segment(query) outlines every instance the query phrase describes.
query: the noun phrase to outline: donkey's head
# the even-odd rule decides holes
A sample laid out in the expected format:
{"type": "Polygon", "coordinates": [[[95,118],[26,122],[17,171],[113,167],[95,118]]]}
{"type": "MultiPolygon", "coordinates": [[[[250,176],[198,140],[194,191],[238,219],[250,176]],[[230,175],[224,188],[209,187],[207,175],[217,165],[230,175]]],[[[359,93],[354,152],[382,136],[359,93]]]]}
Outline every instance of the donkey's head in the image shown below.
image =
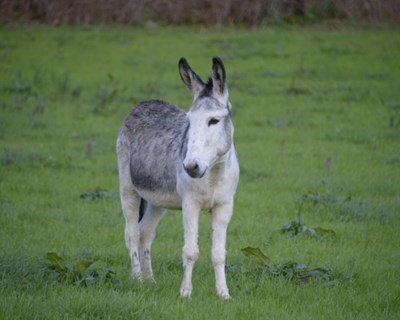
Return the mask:
{"type": "Polygon", "coordinates": [[[185,58],[181,58],[179,62],[179,72],[182,79],[185,84],[194,95],[194,101],[187,115],[190,124],[187,133],[187,143],[186,154],[183,155],[183,165],[187,173],[193,178],[200,178],[221,159],[229,150],[232,144],[233,138],[233,125],[231,119],[231,110],[224,66],[220,58],[214,56],[213,61],[211,76],[206,84],[201,79],[191,68],[185,58]]]}

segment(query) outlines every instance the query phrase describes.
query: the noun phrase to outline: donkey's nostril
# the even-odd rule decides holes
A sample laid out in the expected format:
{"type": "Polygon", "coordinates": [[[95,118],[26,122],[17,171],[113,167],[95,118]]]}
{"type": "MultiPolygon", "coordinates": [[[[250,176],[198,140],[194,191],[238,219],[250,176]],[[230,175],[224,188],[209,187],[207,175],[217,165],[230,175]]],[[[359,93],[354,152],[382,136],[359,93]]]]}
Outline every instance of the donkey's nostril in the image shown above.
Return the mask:
{"type": "Polygon", "coordinates": [[[185,170],[189,175],[190,177],[195,178],[199,178],[203,176],[205,172],[201,172],[201,170],[199,164],[196,162],[190,162],[186,164],[184,163],[183,165],[185,170]]]}
{"type": "Polygon", "coordinates": [[[187,173],[192,177],[194,177],[199,168],[198,164],[195,162],[190,162],[186,164],[184,162],[184,167],[187,173]]]}

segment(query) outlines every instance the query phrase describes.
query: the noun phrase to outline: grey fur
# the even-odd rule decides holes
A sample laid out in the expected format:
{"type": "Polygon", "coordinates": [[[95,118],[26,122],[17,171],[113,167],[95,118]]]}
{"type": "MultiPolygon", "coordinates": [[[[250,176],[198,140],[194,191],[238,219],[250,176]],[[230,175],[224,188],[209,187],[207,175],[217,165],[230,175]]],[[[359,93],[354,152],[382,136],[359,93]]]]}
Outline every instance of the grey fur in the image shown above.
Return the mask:
{"type": "Polygon", "coordinates": [[[185,151],[185,137],[189,124],[186,113],[169,103],[158,100],[149,100],[141,103],[131,111],[123,124],[119,134],[118,141],[127,141],[130,143],[124,145],[118,144],[118,153],[127,153],[129,156],[129,165],[131,181],[136,191],[141,195],[140,191],[161,192],[169,194],[169,198],[178,198],[176,191],[176,181],[177,163],[181,162],[183,152],[185,151]]]}
{"type": "Polygon", "coordinates": [[[182,158],[181,152],[185,137],[185,133],[189,125],[186,114],[172,105],[161,101],[148,101],[142,103],[136,107],[124,123],[132,138],[130,146],[131,155],[130,162],[130,172],[133,185],[139,190],[143,189],[151,191],[161,190],[165,193],[175,189],[176,183],[176,164],[182,158]]]}

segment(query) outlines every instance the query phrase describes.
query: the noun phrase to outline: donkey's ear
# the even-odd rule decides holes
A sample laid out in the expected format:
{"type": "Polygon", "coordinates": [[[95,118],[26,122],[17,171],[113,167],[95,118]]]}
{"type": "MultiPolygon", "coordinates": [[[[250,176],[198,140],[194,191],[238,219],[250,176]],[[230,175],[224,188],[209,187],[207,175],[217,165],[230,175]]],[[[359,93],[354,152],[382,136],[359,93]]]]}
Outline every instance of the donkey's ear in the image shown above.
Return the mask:
{"type": "Polygon", "coordinates": [[[219,57],[215,57],[211,60],[213,60],[212,73],[213,91],[214,95],[218,96],[222,98],[227,98],[228,96],[228,91],[226,83],[226,74],[224,66],[222,61],[219,57]]]}
{"type": "Polygon", "coordinates": [[[181,58],[179,61],[179,73],[183,82],[189,89],[193,94],[195,98],[197,97],[204,88],[205,86],[204,82],[201,79],[191,68],[185,58],[181,58]]]}

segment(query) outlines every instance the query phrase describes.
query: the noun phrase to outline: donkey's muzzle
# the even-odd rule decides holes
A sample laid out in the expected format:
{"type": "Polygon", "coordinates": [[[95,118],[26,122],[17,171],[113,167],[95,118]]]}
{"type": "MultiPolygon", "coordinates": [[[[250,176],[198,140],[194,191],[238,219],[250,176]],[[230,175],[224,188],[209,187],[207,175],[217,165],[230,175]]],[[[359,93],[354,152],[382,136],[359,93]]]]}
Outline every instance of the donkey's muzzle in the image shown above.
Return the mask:
{"type": "Polygon", "coordinates": [[[207,170],[207,166],[203,166],[198,163],[194,161],[186,163],[184,161],[183,166],[185,170],[191,178],[202,178],[207,170]]]}

